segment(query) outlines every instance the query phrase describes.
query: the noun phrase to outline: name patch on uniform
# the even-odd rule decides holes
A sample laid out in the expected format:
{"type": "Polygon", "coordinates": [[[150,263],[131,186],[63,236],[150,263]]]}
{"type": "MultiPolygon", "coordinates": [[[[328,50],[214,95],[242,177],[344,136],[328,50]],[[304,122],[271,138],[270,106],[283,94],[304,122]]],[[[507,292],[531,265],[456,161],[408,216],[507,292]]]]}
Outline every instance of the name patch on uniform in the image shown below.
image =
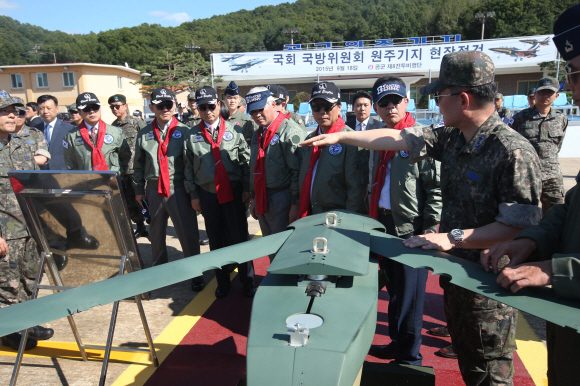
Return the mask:
{"type": "MultiPolygon", "coordinates": [[[[83,145],[84,141],[82,138],[80,138],[75,141],[75,145],[83,145]]],[[[65,146],[65,147],[69,148],[66,146],[65,146]]]]}
{"type": "Polygon", "coordinates": [[[329,146],[329,150],[330,154],[335,155],[337,155],[341,153],[342,151],[342,145],[340,144],[336,144],[329,146]]]}
{"type": "Polygon", "coordinates": [[[154,139],[154,134],[152,133],[148,134],[145,137],[146,140],[150,140],[154,139]]]}
{"type": "Polygon", "coordinates": [[[202,136],[195,136],[192,140],[192,142],[202,142],[204,141],[204,137],[202,136]]]}
{"type": "Polygon", "coordinates": [[[230,132],[228,132],[226,131],[223,136],[223,139],[227,141],[229,141],[233,139],[233,134],[230,132]]]}
{"type": "Polygon", "coordinates": [[[32,144],[36,142],[30,140],[26,142],[29,144],[32,144]]]}
{"type": "Polygon", "coordinates": [[[63,140],[63,147],[68,149],[68,143],[67,142],[63,140]]]}
{"type": "Polygon", "coordinates": [[[274,145],[278,143],[279,141],[279,135],[277,134],[275,134],[272,139],[270,143],[270,145],[274,145]]]}
{"type": "Polygon", "coordinates": [[[400,156],[404,158],[405,158],[409,157],[409,153],[407,151],[401,150],[400,152],[400,156]]]}
{"type": "Polygon", "coordinates": [[[474,181],[477,181],[482,179],[482,175],[481,174],[474,171],[467,170],[466,173],[469,178],[474,181]]]}
{"type": "Polygon", "coordinates": [[[104,138],[104,143],[105,143],[109,144],[113,142],[114,139],[112,135],[108,134],[106,134],[104,138]]]}
{"type": "Polygon", "coordinates": [[[176,130],[173,134],[172,137],[176,139],[182,138],[181,137],[182,135],[180,131],[176,130]]]}

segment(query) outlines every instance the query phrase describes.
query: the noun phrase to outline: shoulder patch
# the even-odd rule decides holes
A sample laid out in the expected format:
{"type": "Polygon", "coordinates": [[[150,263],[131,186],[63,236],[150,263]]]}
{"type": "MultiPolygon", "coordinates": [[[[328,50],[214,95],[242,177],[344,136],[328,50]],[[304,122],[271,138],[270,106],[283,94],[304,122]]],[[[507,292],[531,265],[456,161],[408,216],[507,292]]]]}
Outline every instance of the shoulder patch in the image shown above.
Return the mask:
{"type": "Polygon", "coordinates": [[[514,118],[512,117],[509,121],[508,125],[509,124],[510,125],[514,123],[514,118]]]}
{"type": "Polygon", "coordinates": [[[270,143],[270,145],[274,145],[278,143],[280,138],[278,134],[275,134],[272,138],[272,139],[270,143]]]}
{"type": "Polygon", "coordinates": [[[407,151],[401,150],[400,152],[400,156],[404,158],[408,158],[409,157],[409,153],[407,151]]]}
{"type": "Polygon", "coordinates": [[[68,144],[64,139],[63,142],[63,147],[68,149],[68,144]]]}
{"type": "Polygon", "coordinates": [[[342,151],[342,146],[339,142],[339,144],[336,144],[329,146],[329,153],[333,155],[337,155],[341,153],[342,151]]]}
{"type": "Polygon", "coordinates": [[[233,139],[233,134],[230,132],[226,131],[223,135],[223,139],[227,141],[229,141],[233,139]]]}
{"type": "Polygon", "coordinates": [[[104,143],[105,143],[109,144],[113,142],[114,138],[112,135],[108,134],[106,134],[104,138],[104,143]]]}

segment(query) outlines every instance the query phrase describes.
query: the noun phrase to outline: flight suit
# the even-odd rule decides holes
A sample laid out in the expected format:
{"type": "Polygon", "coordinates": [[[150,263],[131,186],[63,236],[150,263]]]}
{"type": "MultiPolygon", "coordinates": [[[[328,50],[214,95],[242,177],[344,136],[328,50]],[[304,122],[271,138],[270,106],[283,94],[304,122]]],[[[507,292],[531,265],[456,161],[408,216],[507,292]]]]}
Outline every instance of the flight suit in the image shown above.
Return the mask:
{"type": "MultiPolygon", "coordinates": [[[[242,127],[234,124],[229,121],[225,121],[226,127],[220,146],[221,161],[228,175],[233,195],[233,201],[219,204],[215,183],[215,164],[211,149],[211,145],[201,134],[201,126],[197,125],[189,130],[185,142],[185,187],[192,200],[199,198],[209,240],[210,251],[224,247],[248,241],[248,228],[245,205],[242,200],[242,192],[249,192],[250,171],[249,166],[250,152],[242,127]]],[[[239,279],[245,287],[254,286],[254,272],[253,261],[239,265],[239,279]]],[[[230,288],[229,267],[214,270],[219,288],[230,288]]],[[[216,127],[212,139],[217,142],[219,127],[216,127]]],[[[208,134],[212,135],[206,127],[208,134]]]]}
{"type": "MultiPolygon", "coordinates": [[[[312,183],[311,200],[312,214],[318,214],[337,209],[343,209],[363,214],[369,214],[365,201],[367,191],[369,174],[367,153],[364,149],[349,145],[339,144],[330,146],[324,146],[319,157],[312,183]]],[[[301,147],[300,156],[299,192],[301,192],[304,179],[308,171],[312,147],[301,147]]],[[[308,139],[318,135],[316,130],[305,137],[308,139]]],[[[349,127],[345,126],[341,131],[353,131],[349,127]]]]}
{"type": "MultiPolygon", "coordinates": [[[[285,230],[289,224],[289,213],[291,205],[297,205],[299,199],[298,180],[300,169],[300,164],[298,154],[300,148],[299,144],[307,134],[292,120],[284,118],[265,151],[266,190],[267,200],[267,211],[261,215],[257,215],[263,237],[285,230]]],[[[259,127],[254,134],[251,142],[250,179],[250,190],[254,199],[255,193],[254,183],[255,179],[254,172],[259,151],[258,132],[265,130],[259,127]]],[[[275,255],[270,255],[271,261],[275,255]]]]}
{"type": "Polygon", "coordinates": [[[306,127],[305,126],[304,121],[302,118],[292,111],[288,111],[292,120],[296,123],[297,123],[299,127],[305,131],[306,131],[306,127]]]}
{"type": "Polygon", "coordinates": [[[241,127],[245,139],[249,147],[250,142],[257,127],[257,126],[251,118],[238,110],[226,121],[228,122],[237,125],[241,127]]]}
{"type": "MultiPolygon", "coordinates": [[[[158,192],[160,169],[158,158],[159,143],[156,137],[151,123],[138,132],[136,141],[133,180],[136,195],[145,195],[148,204],[151,217],[151,222],[149,231],[152,251],[153,265],[159,265],[168,262],[168,254],[166,246],[166,234],[168,223],[168,217],[170,217],[181,246],[184,257],[200,254],[199,239],[199,233],[196,214],[192,207],[184,185],[184,142],[188,128],[179,122],[167,146],[167,153],[170,188],[170,197],[162,197],[158,192]]],[[[194,283],[203,284],[203,277],[194,278],[194,283]]],[[[165,140],[166,133],[160,133],[161,141],[165,140]]]]}

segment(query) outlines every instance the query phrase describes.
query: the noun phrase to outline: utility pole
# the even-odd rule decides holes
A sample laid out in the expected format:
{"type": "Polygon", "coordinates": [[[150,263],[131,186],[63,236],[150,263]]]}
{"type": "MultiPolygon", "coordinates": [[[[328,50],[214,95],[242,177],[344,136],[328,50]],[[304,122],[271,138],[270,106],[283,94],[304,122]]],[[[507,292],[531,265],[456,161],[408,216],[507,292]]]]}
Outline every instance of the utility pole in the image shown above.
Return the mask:
{"type": "Polygon", "coordinates": [[[39,56],[42,55],[48,55],[52,54],[53,56],[54,63],[56,64],[56,58],[55,53],[43,52],[40,51],[40,44],[36,43],[35,44],[32,50],[26,53],[28,55],[37,55],[37,63],[39,63],[39,56]]]}
{"type": "Polygon", "coordinates": [[[482,24],[481,40],[484,40],[484,33],[485,23],[488,18],[492,18],[495,17],[495,12],[491,11],[486,13],[479,12],[475,14],[475,18],[481,20],[482,24]]]}
{"type": "Polygon", "coordinates": [[[300,30],[298,29],[284,29],[282,33],[289,34],[291,38],[291,44],[294,44],[293,40],[294,34],[296,34],[300,33],[300,30]]]}
{"type": "Polygon", "coordinates": [[[192,54],[195,54],[195,50],[200,48],[200,46],[196,44],[195,45],[193,41],[192,40],[192,44],[186,44],[185,47],[186,48],[190,49],[192,54]]]}

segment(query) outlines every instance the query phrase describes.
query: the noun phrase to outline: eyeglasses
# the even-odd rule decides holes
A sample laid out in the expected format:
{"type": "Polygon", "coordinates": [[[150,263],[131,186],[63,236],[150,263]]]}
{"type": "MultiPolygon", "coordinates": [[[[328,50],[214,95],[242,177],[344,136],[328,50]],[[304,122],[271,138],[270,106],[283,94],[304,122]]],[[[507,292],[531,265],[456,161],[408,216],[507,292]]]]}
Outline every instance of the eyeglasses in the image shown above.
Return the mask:
{"type": "Polygon", "coordinates": [[[258,109],[252,110],[248,113],[252,116],[259,114],[263,114],[264,108],[260,109],[258,109]]]}
{"type": "Polygon", "coordinates": [[[157,110],[163,111],[167,110],[171,111],[173,108],[173,102],[163,102],[165,103],[161,103],[156,106],[157,110]]]}
{"type": "Polygon", "coordinates": [[[573,71],[573,69],[567,65],[566,67],[565,65],[565,78],[567,83],[570,84],[575,84],[578,80],[579,75],[580,71],[573,71]]]}
{"type": "Polygon", "coordinates": [[[403,102],[403,97],[399,95],[391,94],[387,95],[379,100],[377,104],[379,107],[384,108],[388,106],[390,102],[391,103],[396,106],[397,105],[398,105],[403,102]]]}
{"type": "Polygon", "coordinates": [[[326,112],[328,112],[333,109],[336,105],[337,104],[323,103],[319,103],[315,104],[311,104],[311,108],[313,112],[319,113],[322,109],[326,112]]]}
{"type": "Polygon", "coordinates": [[[119,109],[125,105],[123,104],[119,105],[111,105],[109,106],[111,110],[114,110],[119,109]]]}
{"type": "Polygon", "coordinates": [[[467,93],[469,91],[463,91],[455,93],[441,95],[437,93],[434,94],[433,99],[434,99],[436,104],[439,105],[441,96],[442,97],[449,96],[456,96],[461,94],[465,92],[467,93]]]}
{"type": "Polygon", "coordinates": [[[203,112],[207,111],[205,110],[214,111],[217,106],[217,104],[205,104],[198,106],[198,109],[203,112]]]}
{"type": "Polygon", "coordinates": [[[27,116],[26,115],[26,111],[21,110],[17,110],[17,115],[21,117],[27,116]]]}
{"type": "Polygon", "coordinates": [[[91,104],[93,105],[89,105],[83,109],[80,109],[84,112],[87,113],[92,112],[96,112],[100,110],[100,106],[99,105],[91,104]]]}

